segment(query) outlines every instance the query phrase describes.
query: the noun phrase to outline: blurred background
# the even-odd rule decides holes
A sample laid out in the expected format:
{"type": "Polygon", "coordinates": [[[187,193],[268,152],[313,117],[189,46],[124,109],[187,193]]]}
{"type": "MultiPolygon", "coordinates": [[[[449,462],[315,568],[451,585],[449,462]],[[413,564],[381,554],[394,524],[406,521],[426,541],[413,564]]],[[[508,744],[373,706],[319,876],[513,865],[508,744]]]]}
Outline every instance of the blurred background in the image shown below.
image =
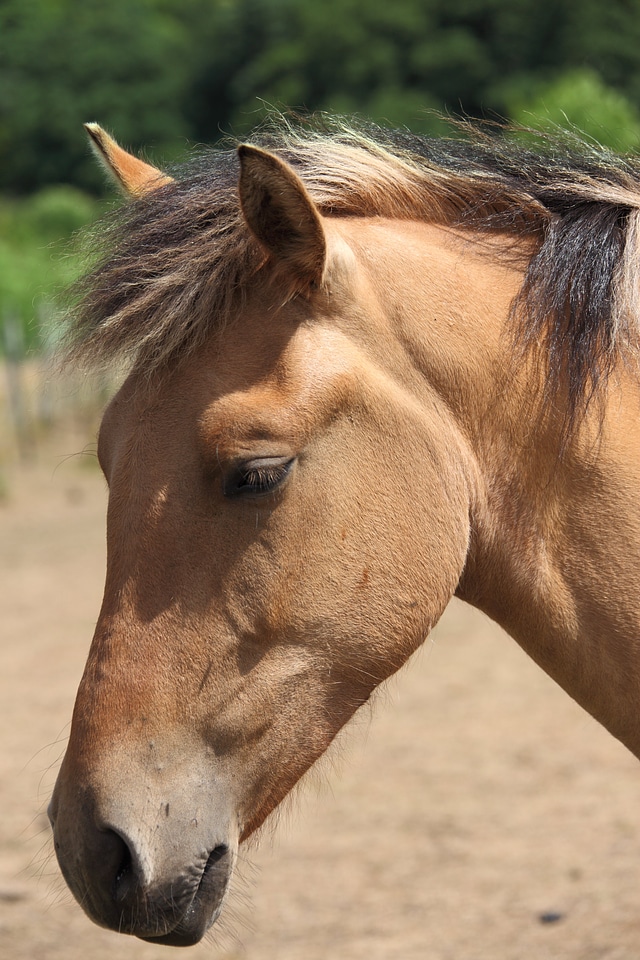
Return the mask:
{"type": "MultiPolygon", "coordinates": [[[[112,382],[52,371],[66,289],[82,270],[87,246],[82,230],[119,201],[86,146],[82,122],[98,121],[126,146],[161,166],[177,162],[193,148],[228,136],[243,137],[272,107],[353,114],[435,136],[447,129],[437,114],[506,119],[531,126],[570,126],[622,153],[640,150],[640,0],[0,0],[0,811],[0,959],[5,960],[164,960],[178,952],[123,938],[92,926],[65,890],[53,858],[46,810],[99,605],[104,575],[105,486],[95,459],[95,429],[112,382]]],[[[349,729],[344,763],[323,765],[324,794],[278,825],[278,847],[245,854],[226,939],[197,946],[188,955],[216,960],[584,960],[636,960],[640,955],[640,781],[636,760],[575,705],[492,624],[470,609],[454,603],[411,669],[384,689],[394,705],[362,717],[349,729]]]]}

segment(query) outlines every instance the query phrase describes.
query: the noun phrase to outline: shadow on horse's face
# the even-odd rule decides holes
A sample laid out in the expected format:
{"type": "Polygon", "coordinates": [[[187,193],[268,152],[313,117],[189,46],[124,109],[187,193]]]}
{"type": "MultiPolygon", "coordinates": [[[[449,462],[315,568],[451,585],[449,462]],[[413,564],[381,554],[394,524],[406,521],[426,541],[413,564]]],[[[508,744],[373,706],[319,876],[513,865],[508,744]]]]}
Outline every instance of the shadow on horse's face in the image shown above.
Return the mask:
{"type": "Polygon", "coordinates": [[[434,399],[422,404],[378,363],[381,352],[401,367],[402,353],[385,332],[385,317],[366,272],[354,281],[355,260],[336,231],[329,239],[330,256],[323,288],[280,306],[269,278],[254,289],[241,316],[202,350],[159,374],[135,370],[109,406],[100,432],[99,457],[110,487],[107,580],[103,606],[76,705],[70,741],[51,807],[59,857],[67,880],[89,914],[101,924],[169,944],[196,942],[218,914],[240,840],[255,830],[315,760],[379,682],[396,670],[422,641],[456,588],[468,544],[469,490],[459,448],[441,429],[451,415],[434,399]]]}

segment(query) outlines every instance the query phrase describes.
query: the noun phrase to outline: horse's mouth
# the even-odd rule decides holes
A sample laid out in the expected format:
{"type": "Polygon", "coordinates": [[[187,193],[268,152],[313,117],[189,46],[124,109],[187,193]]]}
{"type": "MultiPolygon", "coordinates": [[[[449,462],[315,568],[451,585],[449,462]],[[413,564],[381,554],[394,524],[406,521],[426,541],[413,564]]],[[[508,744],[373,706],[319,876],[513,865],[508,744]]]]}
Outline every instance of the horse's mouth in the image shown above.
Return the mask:
{"type": "Polygon", "coordinates": [[[211,852],[205,863],[191,901],[176,925],[168,932],[159,936],[153,936],[148,934],[138,935],[140,939],[157,944],[172,946],[191,946],[199,942],[219,916],[227,892],[235,858],[233,851],[225,844],[219,844],[211,852]]]}

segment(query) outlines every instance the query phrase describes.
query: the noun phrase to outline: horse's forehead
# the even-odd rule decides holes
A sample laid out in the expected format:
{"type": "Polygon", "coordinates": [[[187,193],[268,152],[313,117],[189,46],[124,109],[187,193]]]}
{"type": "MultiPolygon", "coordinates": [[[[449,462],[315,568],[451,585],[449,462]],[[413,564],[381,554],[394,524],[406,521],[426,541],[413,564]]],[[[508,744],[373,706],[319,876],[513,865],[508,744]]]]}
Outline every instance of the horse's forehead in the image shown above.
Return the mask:
{"type": "MultiPolygon", "coordinates": [[[[105,415],[100,433],[103,447],[121,435],[132,433],[138,446],[147,434],[156,443],[162,432],[177,446],[176,425],[182,442],[188,442],[189,437],[242,439],[263,434],[283,435],[307,429],[312,421],[323,418],[323,409],[334,402],[338,393],[342,394],[357,377],[358,351],[343,333],[325,324],[302,322],[283,340],[274,328],[273,342],[266,328],[264,343],[255,343],[239,322],[233,335],[213,343],[208,348],[181,365],[171,376],[161,378],[151,386],[142,373],[125,384],[105,415]]],[[[263,317],[261,322],[268,327],[271,318],[263,317]]]]}
{"type": "Polygon", "coordinates": [[[305,429],[323,416],[336,403],[336,396],[349,388],[357,374],[358,357],[356,348],[342,332],[323,325],[304,324],[297,330],[274,362],[256,374],[226,377],[222,389],[215,382],[215,370],[210,394],[204,391],[204,404],[198,419],[203,434],[236,437],[243,435],[283,434],[305,429]]]}
{"type": "Polygon", "coordinates": [[[243,392],[248,394],[265,384],[286,396],[311,392],[338,374],[344,373],[353,367],[356,351],[353,344],[343,332],[322,321],[317,323],[311,322],[300,324],[271,362],[261,366],[259,361],[250,366],[257,376],[248,378],[236,386],[231,381],[228,393],[232,398],[243,392]]]}

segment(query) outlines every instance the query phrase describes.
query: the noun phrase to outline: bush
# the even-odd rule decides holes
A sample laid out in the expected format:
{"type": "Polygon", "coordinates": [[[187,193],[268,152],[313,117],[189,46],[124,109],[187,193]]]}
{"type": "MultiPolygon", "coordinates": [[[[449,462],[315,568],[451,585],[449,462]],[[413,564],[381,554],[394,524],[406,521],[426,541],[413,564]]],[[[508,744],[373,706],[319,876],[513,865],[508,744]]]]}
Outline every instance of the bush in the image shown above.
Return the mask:
{"type": "Polygon", "coordinates": [[[623,94],[605,85],[599,76],[591,70],[581,69],[564,73],[551,82],[540,84],[527,96],[517,93],[513,96],[510,113],[515,123],[544,130],[556,128],[573,129],[618,152],[632,152],[640,147],[640,114],[623,94]]]}
{"type": "MultiPolygon", "coordinates": [[[[0,200],[0,328],[8,318],[19,320],[22,344],[26,350],[37,348],[52,337],[52,331],[44,328],[54,322],[62,293],[76,278],[82,268],[76,232],[93,221],[99,210],[99,204],[93,199],[70,186],[47,187],[25,200],[0,200]]],[[[0,336],[0,349],[3,349],[4,336],[0,336]]]]}

